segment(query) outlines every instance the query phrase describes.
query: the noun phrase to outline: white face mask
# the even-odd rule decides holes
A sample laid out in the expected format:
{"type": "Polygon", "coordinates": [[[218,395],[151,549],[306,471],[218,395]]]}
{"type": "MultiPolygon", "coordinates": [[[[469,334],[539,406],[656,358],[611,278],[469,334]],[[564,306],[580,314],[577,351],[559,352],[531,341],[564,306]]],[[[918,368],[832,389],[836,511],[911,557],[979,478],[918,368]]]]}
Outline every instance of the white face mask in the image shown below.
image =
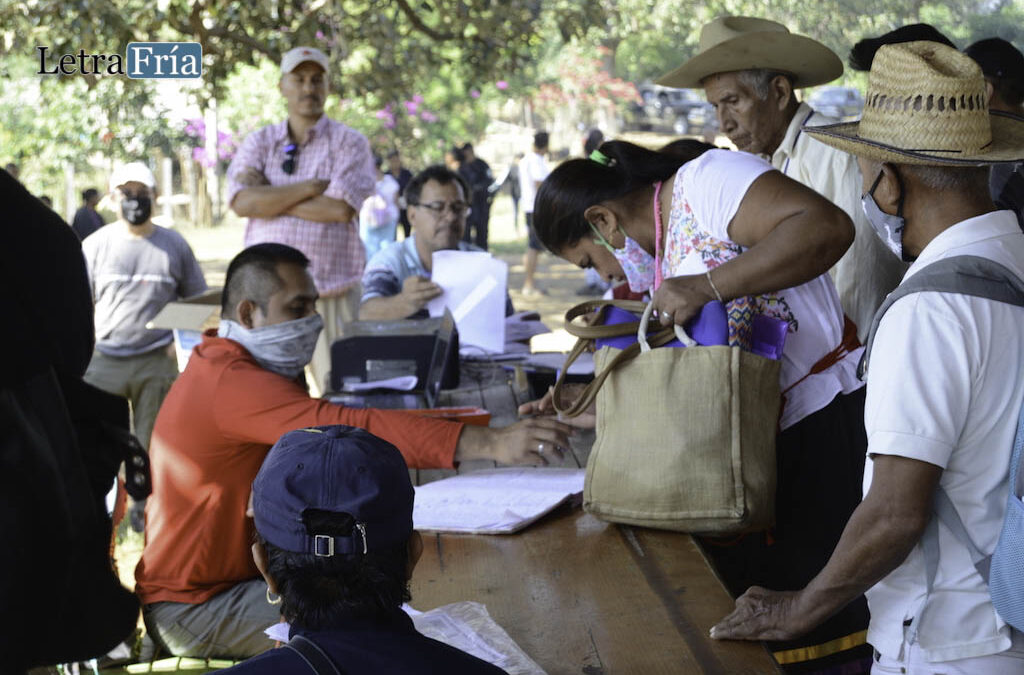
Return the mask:
{"type": "Polygon", "coordinates": [[[246,348],[257,362],[264,368],[290,379],[296,378],[312,358],[318,337],[323,327],[323,319],[318,313],[304,318],[252,329],[248,329],[236,322],[226,319],[221,319],[218,330],[218,336],[236,341],[246,348]]]}

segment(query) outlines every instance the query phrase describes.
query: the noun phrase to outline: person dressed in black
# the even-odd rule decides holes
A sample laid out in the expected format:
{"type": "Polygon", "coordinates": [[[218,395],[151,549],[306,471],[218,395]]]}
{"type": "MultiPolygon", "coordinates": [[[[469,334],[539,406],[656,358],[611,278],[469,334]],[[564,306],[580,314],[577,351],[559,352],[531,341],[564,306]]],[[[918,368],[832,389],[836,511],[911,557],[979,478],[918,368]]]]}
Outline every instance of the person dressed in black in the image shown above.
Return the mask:
{"type": "Polygon", "coordinates": [[[289,622],[289,642],[283,647],[270,650],[222,672],[242,674],[308,675],[312,672],[350,675],[390,673],[490,675],[505,672],[473,656],[419,633],[400,605],[410,599],[408,581],[424,546],[412,524],[414,493],[402,455],[393,445],[361,429],[339,425],[308,428],[288,432],[272,447],[252,485],[252,512],[257,533],[252,556],[268,584],[267,600],[280,605],[283,618],[289,622]]]}
{"type": "Polygon", "coordinates": [[[399,224],[403,231],[405,239],[409,237],[411,233],[411,226],[404,203],[405,188],[414,175],[408,168],[403,166],[400,152],[396,148],[387,153],[388,172],[399,183],[399,201],[400,211],[399,224]]]}
{"type": "Polygon", "coordinates": [[[525,155],[521,152],[516,154],[513,160],[510,164],[503,180],[499,181],[500,185],[507,186],[509,195],[512,201],[513,211],[513,223],[515,232],[519,233],[519,204],[521,196],[521,189],[519,175],[519,163],[525,155]]]}
{"type": "MultiPolygon", "coordinates": [[[[998,114],[1020,118],[1024,115],[1024,55],[1010,43],[1000,38],[988,38],[976,42],[964,49],[964,53],[978,63],[985,78],[989,110],[998,114]]],[[[1018,220],[1024,230],[1024,162],[994,164],[990,170],[990,193],[995,204],[1001,208],[1013,210],[1017,214],[1018,220]]]]}
{"type": "Polygon", "coordinates": [[[473,147],[470,143],[466,143],[459,149],[462,156],[455,154],[459,161],[459,172],[469,185],[472,194],[471,203],[471,208],[463,238],[466,242],[474,244],[482,249],[487,250],[488,246],[488,226],[490,209],[493,195],[492,188],[494,181],[493,175],[489,166],[485,161],[475,156],[473,147]]]}
{"type": "Polygon", "coordinates": [[[88,188],[82,192],[83,205],[75,212],[72,224],[72,228],[80,240],[84,240],[88,236],[103,226],[105,222],[101,215],[97,212],[96,207],[100,200],[100,192],[94,188],[88,188]]]}

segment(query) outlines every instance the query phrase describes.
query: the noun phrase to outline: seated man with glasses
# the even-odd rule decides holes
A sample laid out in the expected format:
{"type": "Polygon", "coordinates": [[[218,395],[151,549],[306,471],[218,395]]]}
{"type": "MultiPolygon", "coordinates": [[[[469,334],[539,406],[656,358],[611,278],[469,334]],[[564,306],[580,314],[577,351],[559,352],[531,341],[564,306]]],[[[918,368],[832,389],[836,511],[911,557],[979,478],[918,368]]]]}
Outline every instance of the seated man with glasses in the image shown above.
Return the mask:
{"type": "MultiPolygon", "coordinates": [[[[457,173],[441,165],[433,165],[412,178],[405,190],[408,217],[412,227],[412,235],[381,250],[368,261],[362,280],[363,292],[359,316],[360,320],[389,320],[427,317],[426,303],[442,293],[442,289],[430,280],[433,252],[444,250],[483,251],[479,247],[462,241],[470,208],[471,195],[465,180],[457,173]]],[[[506,300],[506,315],[514,313],[511,300],[506,300]]]]}

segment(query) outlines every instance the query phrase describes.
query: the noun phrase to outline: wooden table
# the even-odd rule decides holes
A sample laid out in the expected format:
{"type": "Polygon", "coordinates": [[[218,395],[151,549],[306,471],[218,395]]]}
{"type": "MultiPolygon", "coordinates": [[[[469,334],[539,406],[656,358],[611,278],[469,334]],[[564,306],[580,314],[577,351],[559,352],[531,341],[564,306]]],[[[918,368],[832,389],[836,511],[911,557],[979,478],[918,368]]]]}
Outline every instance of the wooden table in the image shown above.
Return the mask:
{"type": "Polygon", "coordinates": [[[517,535],[483,536],[424,533],[424,553],[414,573],[412,584],[413,606],[425,610],[453,602],[471,600],[484,603],[495,621],[549,674],[600,674],[779,673],[772,657],[760,643],[716,642],[708,637],[709,628],[732,608],[733,603],[689,535],[605,523],[577,509],[565,507],[517,535]]]}

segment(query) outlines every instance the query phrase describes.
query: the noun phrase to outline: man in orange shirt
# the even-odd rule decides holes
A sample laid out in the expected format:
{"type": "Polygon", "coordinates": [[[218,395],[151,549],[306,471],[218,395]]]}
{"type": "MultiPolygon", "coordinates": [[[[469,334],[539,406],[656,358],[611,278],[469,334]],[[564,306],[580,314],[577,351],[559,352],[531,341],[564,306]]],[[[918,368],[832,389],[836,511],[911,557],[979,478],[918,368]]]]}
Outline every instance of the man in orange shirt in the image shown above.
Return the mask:
{"type": "Polygon", "coordinates": [[[489,459],[506,464],[544,463],[544,454],[568,446],[568,427],[552,419],[527,419],[502,429],[475,427],[393,411],[347,408],[309,397],[301,378],[323,323],[315,308],[318,294],[308,270],[309,261],[301,252],[285,245],[268,243],[248,247],[230,263],[225,283],[221,323],[217,335],[207,334],[168,394],[156,420],[150,450],[154,491],[146,506],[146,543],[135,575],[146,624],[155,641],[177,656],[247,658],[273,645],[262,631],[280,618],[277,608],[267,603],[267,587],[249,555],[254,529],[245,512],[252,482],[271,446],[287,431],[311,426],[341,424],[363,428],[398,447],[410,468],[451,468],[462,460],[489,459]]]}

